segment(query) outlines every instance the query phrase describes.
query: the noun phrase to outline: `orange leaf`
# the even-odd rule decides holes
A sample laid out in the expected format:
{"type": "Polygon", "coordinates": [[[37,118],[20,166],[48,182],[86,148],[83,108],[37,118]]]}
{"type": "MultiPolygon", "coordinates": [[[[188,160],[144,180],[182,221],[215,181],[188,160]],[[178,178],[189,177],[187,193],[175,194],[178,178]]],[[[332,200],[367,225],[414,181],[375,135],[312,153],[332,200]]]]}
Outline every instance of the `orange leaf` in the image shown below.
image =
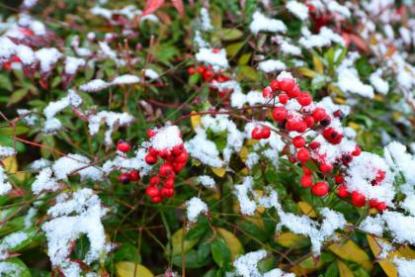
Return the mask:
{"type": "Polygon", "coordinates": [[[149,14],[153,13],[158,9],[164,4],[164,0],[147,0],[146,5],[146,6],[142,15],[143,16],[145,16],[149,14]]]}

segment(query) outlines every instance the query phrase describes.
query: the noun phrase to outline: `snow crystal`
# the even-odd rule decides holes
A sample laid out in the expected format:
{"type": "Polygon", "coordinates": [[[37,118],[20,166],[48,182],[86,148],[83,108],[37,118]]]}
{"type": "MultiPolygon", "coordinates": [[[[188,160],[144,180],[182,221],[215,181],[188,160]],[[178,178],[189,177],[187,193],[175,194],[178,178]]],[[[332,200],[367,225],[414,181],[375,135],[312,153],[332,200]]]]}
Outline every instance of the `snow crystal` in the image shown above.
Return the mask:
{"type": "Polygon", "coordinates": [[[134,75],[126,74],[127,75],[122,75],[115,78],[113,81],[109,82],[99,79],[95,79],[88,82],[80,86],[81,91],[92,92],[97,92],[105,89],[111,86],[118,85],[120,85],[135,84],[140,82],[140,78],[134,75]]]}
{"type": "Polygon", "coordinates": [[[198,180],[201,185],[207,188],[215,188],[215,180],[211,177],[207,175],[203,175],[198,177],[198,180]]]}
{"type": "Polygon", "coordinates": [[[145,77],[150,79],[151,80],[156,80],[160,78],[160,76],[155,70],[151,69],[145,69],[144,72],[145,77]]]}
{"type": "Polygon", "coordinates": [[[102,170],[95,166],[91,165],[91,161],[86,157],[79,154],[69,154],[63,157],[62,157],[55,161],[52,167],[55,176],[58,180],[67,179],[69,175],[76,173],[80,175],[82,180],[86,179],[90,179],[96,181],[101,180],[103,176],[102,170]]]}
{"type": "Polygon", "coordinates": [[[384,221],[392,235],[394,241],[398,243],[406,243],[415,244],[415,217],[410,216],[406,216],[398,212],[386,211],[383,215],[384,221]]]}
{"type": "Polygon", "coordinates": [[[32,190],[35,195],[37,195],[44,191],[56,191],[59,187],[57,183],[55,178],[51,177],[53,173],[51,168],[45,168],[40,171],[32,185],[32,190]]]}
{"type": "Polygon", "coordinates": [[[277,32],[284,33],[288,30],[286,26],[282,21],[274,19],[270,19],[260,12],[256,11],[253,15],[253,19],[249,27],[252,33],[256,35],[257,34],[262,31],[270,32],[275,33],[277,32]]]}
{"type": "Polygon", "coordinates": [[[16,54],[19,58],[23,65],[30,65],[34,63],[36,59],[35,56],[35,54],[31,48],[25,45],[18,45],[16,48],[16,54]]]}
{"type": "Polygon", "coordinates": [[[224,163],[219,156],[219,151],[215,143],[207,138],[206,130],[199,128],[196,131],[196,135],[185,143],[185,147],[187,150],[190,156],[196,159],[209,166],[218,168],[222,167],[224,163]]]}
{"type": "Polygon", "coordinates": [[[0,166],[0,195],[4,195],[8,193],[12,188],[11,184],[8,182],[7,181],[7,177],[3,168],[3,167],[0,166]]]}
{"type": "Polygon", "coordinates": [[[254,252],[250,252],[236,259],[233,264],[235,268],[235,273],[239,275],[237,276],[250,277],[262,277],[262,275],[259,271],[257,267],[258,262],[264,258],[265,258],[267,254],[265,250],[259,250],[254,252]]]}
{"type": "Polygon", "coordinates": [[[14,148],[6,146],[1,146],[0,144],[0,158],[4,158],[16,155],[16,152],[14,148]]]}
{"type": "Polygon", "coordinates": [[[317,34],[313,34],[307,29],[303,28],[303,36],[299,41],[300,45],[308,49],[318,47],[318,48],[331,45],[332,43],[336,43],[341,45],[345,44],[341,36],[335,33],[330,29],[324,26],[319,30],[321,31],[317,34]]]}
{"type": "Polygon", "coordinates": [[[286,7],[289,11],[297,17],[302,20],[306,20],[308,17],[308,7],[305,5],[299,2],[295,1],[289,1],[288,3],[287,1],[286,7]]]}
{"type": "Polygon", "coordinates": [[[252,193],[253,179],[252,177],[248,176],[249,177],[245,177],[242,184],[236,185],[234,187],[236,196],[237,196],[240,206],[241,213],[244,215],[254,215],[255,211],[257,207],[255,200],[250,199],[249,195],[247,194],[252,193]]]}
{"type": "Polygon", "coordinates": [[[153,148],[157,150],[170,150],[175,146],[183,144],[183,140],[182,140],[179,128],[176,126],[165,126],[165,127],[158,129],[157,130],[155,135],[151,138],[150,142],[153,148]]]}
{"type": "Polygon", "coordinates": [[[198,53],[196,53],[195,57],[197,61],[202,62],[213,67],[214,70],[225,69],[229,67],[228,61],[226,55],[226,51],[227,50],[223,49],[222,49],[201,48],[198,53]]]}
{"type": "Polygon", "coordinates": [[[117,152],[118,155],[112,160],[106,161],[102,167],[103,173],[108,174],[114,170],[124,169],[129,170],[134,169],[140,171],[140,176],[144,176],[148,174],[152,167],[145,162],[145,157],[147,153],[146,149],[143,147],[136,150],[135,157],[129,158],[124,155],[120,155],[118,151],[117,152]]]}
{"type": "Polygon", "coordinates": [[[201,8],[200,12],[201,26],[201,30],[205,31],[209,31],[213,29],[209,15],[209,13],[207,9],[205,8],[201,8]]]}
{"type": "Polygon", "coordinates": [[[56,48],[43,48],[35,52],[35,56],[40,63],[40,68],[42,73],[46,73],[52,70],[52,68],[62,56],[62,52],[61,54],[56,48]]]}
{"type": "Polygon", "coordinates": [[[348,92],[358,94],[364,97],[371,98],[375,97],[374,96],[374,92],[373,88],[369,85],[364,84],[359,78],[357,70],[354,68],[343,68],[339,67],[338,72],[338,79],[337,84],[342,91],[344,92],[348,92]]]}
{"type": "Polygon", "coordinates": [[[377,236],[382,236],[382,235],[384,231],[384,222],[381,216],[379,215],[378,215],[374,217],[369,216],[364,219],[359,225],[359,229],[370,234],[373,234],[377,236]]]}
{"type": "Polygon", "coordinates": [[[133,122],[134,118],[127,113],[119,113],[107,111],[102,111],[94,115],[90,115],[88,119],[90,124],[88,126],[90,135],[96,135],[100,128],[101,123],[104,121],[108,128],[105,133],[105,145],[112,145],[112,140],[111,135],[117,126],[127,126],[133,122]]]}
{"type": "Polygon", "coordinates": [[[409,260],[402,258],[395,257],[393,261],[396,266],[398,271],[399,277],[411,277],[415,276],[415,260],[409,260]]]}
{"type": "Polygon", "coordinates": [[[286,65],[282,62],[278,60],[274,60],[270,59],[270,60],[263,61],[258,64],[258,68],[262,71],[266,73],[269,73],[284,70],[286,69],[286,65]]]}
{"type": "Polygon", "coordinates": [[[45,168],[50,166],[52,162],[46,159],[42,158],[37,160],[36,160],[30,164],[29,169],[36,172],[41,170],[45,168]]]}
{"type": "Polygon", "coordinates": [[[192,198],[186,202],[187,212],[187,218],[189,221],[190,222],[196,222],[199,215],[203,213],[205,214],[208,212],[208,208],[205,202],[203,202],[200,198],[196,197],[194,197],[192,198]]]}
{"type": "Polygon", "coordinates": [[[64,70],[66,74],[71,75],[75,74],[79,68],[85,66],[86,63],[84,59],[73,57],[66,57],[65,64],[65,68],[64,70]]]}
{"type": "Polygon", "coordinates": [[[44,124],[43,131],[46,133],[53,133],[61,129],[62,127],[62,123],[56,118],[49,118],[51,119],[47,119],[44,124]]]}
{"type": "Polygon", "coordinates": [[[126,74],[127,75],[122,75],[115,78],[111,83],[111,85],[122,85],[131,84],[135,84],[140,82],[140,78],[134,75],[126,74]]]}
{"type": "Polygon", "coordinates": [[[21,272],[21,267],[14,263],[6,261],[1,261],[0,264],[0,274],[6,276],[20,276],[21,272]]]}

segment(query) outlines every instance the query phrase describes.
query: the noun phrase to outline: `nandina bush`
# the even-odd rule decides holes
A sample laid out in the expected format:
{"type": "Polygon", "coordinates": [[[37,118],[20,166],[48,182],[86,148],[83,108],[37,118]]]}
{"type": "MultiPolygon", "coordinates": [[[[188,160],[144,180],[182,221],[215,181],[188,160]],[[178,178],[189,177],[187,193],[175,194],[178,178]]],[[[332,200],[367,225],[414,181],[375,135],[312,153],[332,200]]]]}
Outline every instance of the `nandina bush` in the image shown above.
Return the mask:
{"type": "Polygon", "coordinates": [[[158,0],[136,1],[61,1],[26,0],[0,2],[0,206],[0,276],[244,276],[415,276],[415,146],[414,142],[415,34],[415,8],[410,1],[337,1],[333,0],[207,1],[158,0]]]}

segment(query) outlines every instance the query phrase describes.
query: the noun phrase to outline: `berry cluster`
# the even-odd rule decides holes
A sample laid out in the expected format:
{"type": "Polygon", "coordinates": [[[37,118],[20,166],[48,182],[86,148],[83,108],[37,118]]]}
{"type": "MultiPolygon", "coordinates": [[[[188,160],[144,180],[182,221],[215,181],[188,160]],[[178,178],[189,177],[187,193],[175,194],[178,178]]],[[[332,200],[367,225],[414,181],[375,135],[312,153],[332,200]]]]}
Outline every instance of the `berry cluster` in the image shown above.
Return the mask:
{"type": "MultiPolygon", "coordinates": [[[[287,144],[282,154],[287,154],[290,161],[302,165],[303,174],[300,180],[301,187],[310,188],[313,195],[320,197],[326,196],[331,189],[328,180],[332,179],[337,186],[337,195],[341,198],[351,197],[351,203],[357,207],[363,207],[367,202],[365,196],[357,191],[349,192],[344,182],[344,176],[348,166],[353,159],[361,154],[361,150],[358,145],[344,138],[340,124],[340,120],[345,116],[341,110],[329,111],[322,106],[314,103],[310,93],[302,91],[293,77],[280,76],[275,80],[271,81],[269,85],[263,89],[263,97],[272,100],[278,100],[279,104],[272,109],[272,118],[278,125],[281,134],[286,138],[287,144]],[[337,147],[342,150],[336,152],[335,159],[327,157],[334,154],[327,152],[337,147]],[[315,172],[308,167],[310,163],[316,164],[320,170],[315,172]],[[310,130],[317,135],[310,139],[308,135],[310,130]]],[[[263,125],[257,125],[251,132],[252,139],[266,139],[270,137],[270,127],[263,125]]],[[[385,203],[370,198],[369,203],[370,207],[383,211],[386,207],[385,203]]],[[[386,174],[380,171],[371,185],[381,184],[386,174]]]]}
{"type": "MultiPolygon", "coordinates": [[[[136,170],[131,170],[127,172],[122,172],[118,177],[118,179],[121,183],[126,184],[128,184],[130,182],[138,182],[140,179],[140,173],[136,170]]],[[[131,147],[132,148],[130,144],[124,141],[119,141],[117,144],[116,148],[118,149],[116,150],[125,154],[131,151],[131,147]]]]}
{"type": "MultiPolygon", "coordinates": [[[[188,158],[188,153],[183,144],[181,143],[169,148],[156,149],[156,147],[150,146],[145,157],[145,162],[150,165],[155,165],[160,160],[162,161],[157,174],[149,178],[149,184],[146,189],[146,193],[150,198],[153,203],[159,203],[165,198],[171,198],[174,194],[175,178],[177,173],[179,173],[186,165],[188,158]]],[[[151,139],[158,135],[156,130],[148,130],[147,135],[151,139]]]]}

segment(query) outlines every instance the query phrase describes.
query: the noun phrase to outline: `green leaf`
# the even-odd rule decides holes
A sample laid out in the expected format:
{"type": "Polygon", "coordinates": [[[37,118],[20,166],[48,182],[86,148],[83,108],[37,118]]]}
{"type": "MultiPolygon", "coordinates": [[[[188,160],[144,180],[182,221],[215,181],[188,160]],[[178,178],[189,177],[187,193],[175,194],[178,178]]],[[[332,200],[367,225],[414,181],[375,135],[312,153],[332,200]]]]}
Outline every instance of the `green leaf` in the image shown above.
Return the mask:
{"type": "Polygon", "coordinates": [[[2,88],[8,90],[8,91],[12,91],[13,88],[10,77],[2,74],[0,76],[0,88],[2,88]]]}
{"type": "Polygon", "coordinates": [[[199,239],[188,239],[184,238],[185,234],[185,230],[182,228],[180,229],[174,233],[171,239],[172,247],[172,256],[184,254],[186,253],[196,245],[199,239]]]}
{"type": "Polygon", "coordinates": [[[236,42],[231,44],[226,47],[226,51],[229,58],[232,58],[238,54],[238,53],[243,47],[245,43],[243,42],[236,42]]]}
{"type": "Polygon", "coordinates": [[[15,136],[21,135],[26,133],[30,130],[29,128],[25,126],[19,125],[14,128],[10,127],[0,128],[0,135],[6,136],[10,136],[17,135],[15,136]]]}
{"type": "Polygon", "coordinates": [[[231,259],[231,252],[222,238],[216,238],[210,245],[212,255],[214,260],[218,266],[222,267],[229,263],[231,259]]]}
{"type": "Polygon", "coordinates": [[[222,40],[225,41],[229,41],[236,40],[242,37],[243,36],[243,32],[238,29],[234,28],[230,29],[231,28],[224,28],[219,31],[219,34],[222,40]]]}
{"type": "Polygon", "coordinates": [[[27,95],[29,91],[26,89],[19,89],[12,93],[12,94],[9,99],[8,104],[9,105],[11,105],[17,103],[21,100],[27,95]]]}
{"type": "Polygon", "coordinates": [[[127,261],[135,263],[141,263],[141,257],[138,250],[136,246],[130,243],[123,243],[120,247],[114,254],[113,258],[115,263],[116,262],[127,261]]]}
{"type": "Polygon", "coordinates": [[[23,261],[17,258],[11,258],[0,262],[0,267],[4,269],[1,276],[10,277],[14,276],[25,277],[31,277],[31,274],[28,268],[23,261]]]}

